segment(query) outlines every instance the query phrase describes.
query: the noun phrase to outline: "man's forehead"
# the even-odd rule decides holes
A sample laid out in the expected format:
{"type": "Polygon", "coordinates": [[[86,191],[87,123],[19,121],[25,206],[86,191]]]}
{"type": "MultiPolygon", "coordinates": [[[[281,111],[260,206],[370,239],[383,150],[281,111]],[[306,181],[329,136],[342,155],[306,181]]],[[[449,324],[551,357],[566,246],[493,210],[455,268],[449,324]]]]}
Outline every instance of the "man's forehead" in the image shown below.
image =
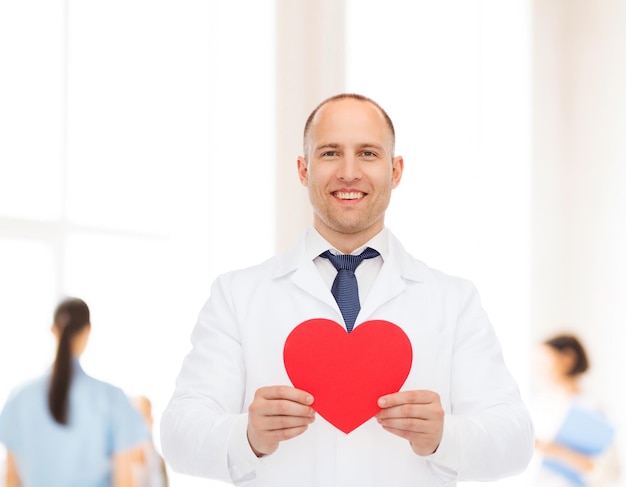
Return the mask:
{"type": "Polygon", "coordinates": [[[384,116],[379,108],[371,102],[367,100],[362,100],[351,98],[343,98],[329,101],[319,108],[312,120],[313,124],[317,123],[323,117],[343,112],[347,108],[366,112],[371,111],[377,113],[384,123],[384,116]]]}
{"type": "MultiPolygon", "coordinates": [[[[391,135],[382,113],[371,103],[358,100],[337,100],[324,105],[316,114],[312,121],[309,134],[318,137],[329,130],[336,131],[358,131],[372,135],[377,132],[385,135],[391,135]],[[339,106],[343,102],[345,106],[339,106]]],[[[341,140],[333,141],[329,140],[329,142],[341,142],[341,140]]],[[[332,138],[332,135],[327,136],[332,138]]]]}
{"type": "Polygon", "coordinates": [[[353,145],[357,144],[382,147],[387,151],[387,145],[390,144],[389,151],[393,154],[394,138],[393,130],[389,125],[384,113],[377,105],[369,100],[364,100],[347,97],[328,101],[317,109],[310,121],[310,124],[305,134],[304,145],[305,152],[333,144],[340,144],[349,143],[353,145]]]}

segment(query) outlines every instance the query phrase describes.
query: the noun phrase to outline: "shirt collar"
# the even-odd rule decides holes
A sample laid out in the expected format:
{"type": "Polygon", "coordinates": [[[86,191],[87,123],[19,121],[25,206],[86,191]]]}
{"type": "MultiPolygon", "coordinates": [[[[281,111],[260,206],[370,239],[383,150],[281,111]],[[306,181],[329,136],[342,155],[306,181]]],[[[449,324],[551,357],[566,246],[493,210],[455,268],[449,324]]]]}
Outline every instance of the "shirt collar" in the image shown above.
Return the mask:
{"type": "Polygon", "coordinates": [[[80,361],[78,357],[73,357],[72,360],[73,369],[74,373],[79,374],[85,374],[85,373],[81,365],[80,361]]]}
{"type": "MultiPolygon", "coordinates": [[[[316,258],[322,253],[328,250],[335,254],[342,254],[337,250],[313,227],[311,227],[305,238],[305,250],[306,256],[312,260],[316,258]]],[[[365,248],[369,247],[377,250],[384,261],[387,258],[389,245],[388,229],[385,226],[381,231],[373,237],[364,245],[354,250],[350,255],[356,255],[361,253],[365,248]]]]}

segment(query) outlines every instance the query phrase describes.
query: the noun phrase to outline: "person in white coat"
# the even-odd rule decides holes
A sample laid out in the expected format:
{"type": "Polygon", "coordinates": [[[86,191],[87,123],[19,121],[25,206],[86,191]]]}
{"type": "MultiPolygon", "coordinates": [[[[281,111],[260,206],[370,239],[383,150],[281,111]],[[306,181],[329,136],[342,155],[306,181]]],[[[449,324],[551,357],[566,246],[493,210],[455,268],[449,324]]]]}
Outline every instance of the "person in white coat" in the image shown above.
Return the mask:
{"type": "Polygon", "coordinates": [[[163,457],[175,471],[249,487],[312,486],[454,486],[458,481],[493,480],[520,473],[527,467],[533,452],[533,426],[516,384],[503,362],[501,347],[471,282],[433,270],[407,253],[383,222],[393,189],[400,183],[405,161],[394,154],[395,134],[391,119],[375,101],[357,94],[341,94],[323,101],[310,115],[304,128],[304,156],[297,158],[298,179],[307,187],[314,214],[313,224],[291,251],[250,268],[219,275],[191,336],[193,347],[183,362],[174,393],[160,421],[163,457]],[[337,270],[323,253],[359,255],[367,247],[378,252],[355,269],[360,305],[353,333],[373,319],[397,324],[411,341],[413,362],[401,390],[382,395],[377,401],[378,413],[347,434],[316,413],[315,394],[293,387],[282,357],[286,339],[298,324],[317,317],[344,324],[344,317],[331,291],[337,270]]]}

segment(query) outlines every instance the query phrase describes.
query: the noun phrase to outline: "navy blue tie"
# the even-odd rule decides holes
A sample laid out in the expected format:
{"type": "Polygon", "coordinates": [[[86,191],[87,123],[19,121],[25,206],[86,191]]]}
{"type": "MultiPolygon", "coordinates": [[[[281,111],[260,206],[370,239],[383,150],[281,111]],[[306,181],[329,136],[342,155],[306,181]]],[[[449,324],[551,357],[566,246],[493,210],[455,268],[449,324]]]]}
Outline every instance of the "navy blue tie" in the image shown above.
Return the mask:
{"type": "Polygon", "coordinates": [[[352,331],[357,316],[360,310],[360,305],[357,282],[354,272],[364,259],[375,258],[380,253],[373,249],[368,247],[360,255],[334,255],[329,250],[319,255],[329,260],[338,271],[332,286],[331,291],[339,307],[344,319],[348,333],[352,331]]]}

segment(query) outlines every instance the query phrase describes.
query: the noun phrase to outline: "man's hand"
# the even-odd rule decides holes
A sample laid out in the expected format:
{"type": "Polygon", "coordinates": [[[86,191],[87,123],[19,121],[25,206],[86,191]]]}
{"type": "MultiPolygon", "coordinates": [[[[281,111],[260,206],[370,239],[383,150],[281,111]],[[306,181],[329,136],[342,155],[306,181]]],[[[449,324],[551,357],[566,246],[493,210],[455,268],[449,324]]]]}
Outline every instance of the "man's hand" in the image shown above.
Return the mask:
{"type": "Polygon", "coordinates": [[[440,444],[443,432],[444,412],[442,408],[439,395],[433,391],[421,390],[403,391],[383,396],[378,401],[378,406],[383,409],[375,416],[384,429],[409,441],[413,450],[417,455],[424,456],[434,453],[440,444]]]}
{"type": "Polygon", "coordinates": [[[270,386],[257,389],[253,402],[250,404],[247,430],[248,440],[253,451],[258,457],[272,453],[278,448],[280,441],[290,439],[302,434],[315,419],[315,412],[310,405],[313,403],[313,397],[307,392],[287,386],[270,386]]]}

